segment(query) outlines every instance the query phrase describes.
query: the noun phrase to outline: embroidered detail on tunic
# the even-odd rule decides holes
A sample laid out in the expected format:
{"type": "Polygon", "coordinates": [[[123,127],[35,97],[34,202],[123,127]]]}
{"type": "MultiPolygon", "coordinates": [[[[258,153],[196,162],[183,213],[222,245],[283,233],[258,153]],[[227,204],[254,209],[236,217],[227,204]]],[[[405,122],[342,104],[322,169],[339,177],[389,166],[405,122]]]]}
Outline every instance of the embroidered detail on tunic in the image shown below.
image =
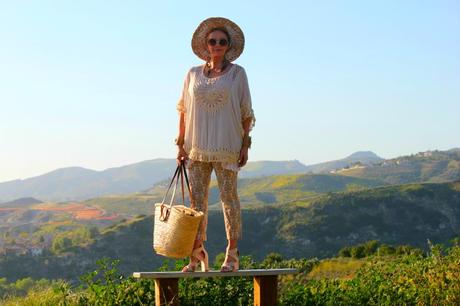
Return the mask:
{"type": "Polygon", "coordinates": [[[185,149],[188,153],[189,159],[207,162],[211,162],[215,161],[231,163],[237,163],[239,156],[239,152],[233,152],[229,150],[225,149],[220,149],[216,150],[210,149],[204,150],[196,147],[192,147],[191,149],[186,147],[185,149]]]}
{"type": "Polygon", "coordinates": [[[218,110],[229,101],[229,95],[230,97],[229,89],[225,86],[221,86],[213,79],[207,79],[207,80],[196,83],[193,89],[194,91],[195,100],[199,106],[204,106],[205,111],[214,112],[218,110]]]}
{"type": "Polygon", "coordinates": [[[215,112],[228,102],[229,96],[228,90],[224,89],[211,89],[197,88],[195,92],[195,98],[197,102],[200,106],[204,106],[207,111],[211,111],[215,112]]]}

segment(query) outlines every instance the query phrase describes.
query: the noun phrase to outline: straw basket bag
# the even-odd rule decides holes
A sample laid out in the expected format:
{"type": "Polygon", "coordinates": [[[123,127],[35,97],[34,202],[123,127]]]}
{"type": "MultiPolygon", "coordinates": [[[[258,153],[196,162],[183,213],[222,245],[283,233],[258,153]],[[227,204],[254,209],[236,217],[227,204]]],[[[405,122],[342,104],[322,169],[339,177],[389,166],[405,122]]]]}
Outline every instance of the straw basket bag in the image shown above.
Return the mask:
{"type": "Polygon", "coordinates": [[[156,253],[167,257],[178,258],[183,258],[188,256],[192,253],[194,241],[201,221],[205,215],[201,212],[185,206],[184,187],[183,179],[185,175],[188,190],[191,197],[190,187],[184,163],[181,163],[177,168],[161,203],[155,203],[154,227],[153,236],[153,247],[156,253]],[[181,180],[182,194],[182,205],[173,205],[174,198],[179,180],[181,180]],[[165,200],[175,180],[175,185],[169,205],[165,204],[165,200]]]}

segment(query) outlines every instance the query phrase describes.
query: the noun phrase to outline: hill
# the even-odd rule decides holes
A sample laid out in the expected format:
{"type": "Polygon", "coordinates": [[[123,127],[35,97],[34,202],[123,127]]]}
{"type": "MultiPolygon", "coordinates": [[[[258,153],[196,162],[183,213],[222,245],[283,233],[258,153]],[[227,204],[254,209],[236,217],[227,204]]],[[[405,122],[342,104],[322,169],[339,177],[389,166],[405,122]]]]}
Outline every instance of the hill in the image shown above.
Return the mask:
{"type": "Polygon", "coordinates": [[[263,176],[280,175],[294,174],[303,173],[307,172],[307,167],[303,164],[297,160],[291,161],[261,161],[249,162],[246,166],[242,168],[239,177],[244,178],[259,177],[263,176]]]}
{"type": "Polygon", "coordinates": [[[111,168],[101,171],[96,171],[79,167],[62,168],[39,176],[22,180],[17,180],[0,183],[0,199],[6,201],[22,197],[36,197],[46,201],[65,201],[82,200],[108,194],[121,194],[130,193],[146,189],[169,176],[176,163],[174,159],[155,159],[115,168],[111,168]]]}
{"type": "Polygon", "coordinates": [[[373,164],[347,168],[336,171],[337,174],[363,178],[379,180],[388,184],[403,184],[417,182],[443,182],[454,181],[460,179],[460,151],[454,149],[446,151],[434,151],[420,152],[416,154],[385,160],[373,164]]]}
{"type": "Polygon", "coordinates": [[[3,203],[0,203],[0,207],[3,206],[12,206],[16,207],[21,206],[29,206],[34,204],[43,203],[43,202],[37,199],[30,197],[24,197],[26,198],[21,198],[11,201],[3,203]]]}
{"type": "MultiPolygon", "coordinates": [[[[244,209],[242,213],[244,231],[239,246],[242,254],[250,254],[258,260],[271,252],[277,252],[287,257],[317,257],[324,258],[336,254],[342,247],[356,244],[375,239],[387,244],[397,245],[408,244],[424,248],[428,239],[434,242],[445,242],[460,235],[460,182],[433,184],[412,184],[397,186],[390,186],[364,190],[331,193],[304,200],[281,205],[274,204],[244,209]]],[[[152,216],[140,217],[111,226],[93,238],[89,244],[64,246],[60,254],[46,253],[40,256],[4,256],[0,258],[0,272],[11,280],[28,276],[53,278],[60,277],[71,279],[95,267],[94,260],[105,256],[122,259],[121,271],[126,274],[136,270],[147,270],[158,266],[165,258],[153,254],[151,247],[152,242],[152,216]]],[[[223,217],[220,211],[210,211],[209,220],[207,248],[211,258],[225,249],[225,238],[223,217]]]]}
{"type": "MultiPolygon", "coordinates": [[[[386,185],[382,182],[377,180],[351,177],[332,174],[298,174],[296,175],[282,175],[260,178],[246,179],[242,179],[238,181],[239,194],[242,205],[265,204],[281,204],[300,199],[308,198],[314,196],[324,193],[332,192],[357,190],[386,185]]],[[[210,201],[219,202],[218,188],[215,181],[210,190],[210,201]]]]}
{"type": "MultiPolygon", "coordinates": [[[[165,192],[166,184],[160,183],[147,192],[122,195],[107,195],[80,202],[59,202],[36,203],[32,200],[21,200],[22,205],[18,206],[18,202],[11,202],[0,207],[0,229],[4,234],[0,236],[0,249],[10,247],[12,240],[16,243],[19,252],[23,252],[35,245],[41,245],[40,240],[42,236],[47,237],[48,246],[54,234],[84,226],[95,226],[101,229],[124,219],[129,220],[140,214],[149,215],[153,213],[153,204],[161,201],[165,192]],[[53,226],[57,224],[62,226],[53,226]]],[[[296,175],[285,175],[240,179],[238,187],[242,207],[264,205],[276,203],[280,204],[317,196],[322,193],[337,191],[357,190],[384,185],[379,181],[329,174],[298,174],[296,175]]],[[[210,190],[210,210],[221,210],[218,187],[214,181],[210,190]]]]}
{"type": "MultiPolygon", "coordinates": [[[[276,175],[252,178],[242,178],[238,180],[238,193],[242,207],[277,203],[280,204],[296,200],[310,197],[329,192],[358,190],[363,189],[386,185],[385,183],[378,180],[372,179],[358,178],[333,174],[292,174],[288,175],[276,175]]],[[[209,196],[209,204],[211,209],[220,209],[220,196],[217,181],[213,180],[210,185],[209,196]]],[[[145,194],[151,195],[151,199],[161,200],[170,182],[164,181],[148,189],[145,194]]],[[[104,205],[104,209],[111,210],[108,197],[92,199],[92,203],[102,203],[99,199],[103,199],[104,205]]],[[[117,207],[123,207],[123,202],[112,197],[110,203],[116,203],[117,207]]],[[[126,201],[132,198],[142,195],[142,192],[135,195],[126,195],[126,201]]],[[[131,204],[131,208],[136,207],[131,204]]]]}
{"type": "MultiPolygon", "coordinates": [[[[242,207],[254,207],[272,205],[282,205],[298,201],[304,201],[320,197],[325,193],[344,191],[355,191],[384,186],[397,182],[409,183],[414,182],[454,180],[460,178],[460,173],[458,169],[460,152],[452,150],[443,152],[439,151],[421,153],[396,159],[383,161],[378,164],[364,165],[343,169],[331,174],[296,174],[267,176],[252,178],[240,178],[238,184],[238,189],[242,207]]],[[[22,199],[12,202],[0,204],[0,229],[4,234],[0,236],[0,251],[14,241],[23,246],[17,248],[20,253],[38,243],[41,238],[42,227],[48,228],[48,223],[70,222],[74,226],[95,226],[102,228],[125,219],[129,220],[140,214],[149,215],[153,212],[153,204],[162,200],[168,181],[164,180],[143,192],[115,195],[106,195],[93,198],[80,202],[59,202],[35,203],[35,199],[22,199]]],[[[210,210],[221,210],[220,199],[216,181],[212,181],[209,196],[210,210]]],[[[49,231],[45,230],[49,242],[50,236],[49,231]]]]}
{"type": "MultiPolygon", "coordinates": [[[[33,197],[46,201],[80,201],[108,195],[118,195],[149,190],[156,184],[162,184],[171,176],[176,164],[175,159],[155,159],[100,171],[96,171],[79,167],[63,168],[36,177],[0,183],[0,202],[10,201],[18,198],[33,197]]],[[[460,153],[456,148],[446,151],[429,151],[407,156],[384,160],[371,151],[356,152],[344,159],[306,166],[296,160],[290,161],[267,161],[249,162],[239,174],[240,178],[251,178],[280,175],[303,174],[307,173],[322,174],[333,173],[378,181],[387,184],[399,184],[421,182],[443,182],[452,181],[460,178],[460,153]]]]}
{"type": "MultiPolygon", "coordinates": [[[[48,201],[79,201],[107,195],[117,195],[143,191],[150,188],[155,184],[167,179],[171,176],[176,165],[175,159],[154,159],[120,167],[112,168],[101,171],[96,171],[79,167],[62,168],[36,177],[0,183],[0,201],[10,201],[23,197],[36,197],[48,201]]],[[[241,173],[241,177],[250,177],[283,174],[300,173],[305,172],[305,166],[297,161],[263,161],[259,162],[250,162],[241,173]]]]}
{"type": "Polygon", "coordinates": [[[327,173],[335,170],[344,168],[357,163],[364,165],[368,165],[382,161],[383,159],[373,152],[369,151],[358,151],[345,158],[338,160],[321,163],[307,166],[306,168],[307,172],[318,173],[327,173]]]}
{"type": "MultiPolygon", "coordinates": [[[[16,180],[0,183],[0,201],[9,201],[23,197],[35,197],[47,201],[80,201],[101,196],[123,194],[142,191],[150,188],[154,185],[170,177],[176,165],[175,159],[153,159],[120,167],[110,168],[102,171],[98,171],[77,167],[61,168],[42,175],[22,180],[16,180]]],[[[249,178],[265,176],[295,174],[308,172],[309,168],[297,160],[291,161],[261,161],[249,162],[240,173],[240,178],[249,178]]],[[[354,153],[341,164],[345,165],[358,160],[364,163],[371,158],[365,154],[354,153]]]]}

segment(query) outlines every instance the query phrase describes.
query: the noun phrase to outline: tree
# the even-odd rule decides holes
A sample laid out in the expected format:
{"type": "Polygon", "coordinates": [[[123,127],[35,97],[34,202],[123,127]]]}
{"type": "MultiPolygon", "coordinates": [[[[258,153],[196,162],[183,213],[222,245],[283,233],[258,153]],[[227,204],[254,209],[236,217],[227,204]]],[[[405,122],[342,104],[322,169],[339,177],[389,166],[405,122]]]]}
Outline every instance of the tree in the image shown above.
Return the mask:
{"type": "Polygon", "coordinates": [[[356,259],[362,258],[366,256],[365,251],[365,247],[363,245],[359,245],[355,247],[352,247],[351,250],[351,256],[354,258],[358,258],[356,259]]]}
{"type": "Polygon", "coordinates": [[[379,242],[376,240],[372,240],[365,243],[363,244],[364,248],[365,256],[369,256],[374,254],[377,250],[379,246],[379,242]]]}
{"type": "Polygon", "coordinates": [[[387,245],[383,244],[378,248],[377,252],[379,256],[394,255],[396,251],[394,247],[387,245]]]}
{"type": "Polygon", "coordinates": [[[351,257],[351,248],[349,247],[345,247],[339,250],[339,256],[342,257],[351,257]]]}
{"type": "Polygon", "coordinates": [[[55,253],[59,253],[63,252],[72,246],[72,241],[67,237],[60,235],[54,238],[51,249],[55,253]]]}

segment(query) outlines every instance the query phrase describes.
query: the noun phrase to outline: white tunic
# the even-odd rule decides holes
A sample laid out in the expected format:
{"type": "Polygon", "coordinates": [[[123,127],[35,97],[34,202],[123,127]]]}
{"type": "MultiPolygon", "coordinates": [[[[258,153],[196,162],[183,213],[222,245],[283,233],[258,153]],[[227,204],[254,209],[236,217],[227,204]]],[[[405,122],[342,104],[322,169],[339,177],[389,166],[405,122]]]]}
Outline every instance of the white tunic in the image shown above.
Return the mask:
{"type": "Polygon", "coordinates": [[[246,73],[243,67],[234,64],[222,75],[210,78],[205,76],[203,72],[203,66],[192,67],[188,72],[185,79],[181,96],[177,104],[177,111],[185,113],[185,129],[184,148],[191,160],[211,162],[224,162],[224,167],[235,171],[240,170],[237,166],[244,133],[242,121],[249,117],[252,118],[251,129],[254,125],[255,121],[246,73]]]}

